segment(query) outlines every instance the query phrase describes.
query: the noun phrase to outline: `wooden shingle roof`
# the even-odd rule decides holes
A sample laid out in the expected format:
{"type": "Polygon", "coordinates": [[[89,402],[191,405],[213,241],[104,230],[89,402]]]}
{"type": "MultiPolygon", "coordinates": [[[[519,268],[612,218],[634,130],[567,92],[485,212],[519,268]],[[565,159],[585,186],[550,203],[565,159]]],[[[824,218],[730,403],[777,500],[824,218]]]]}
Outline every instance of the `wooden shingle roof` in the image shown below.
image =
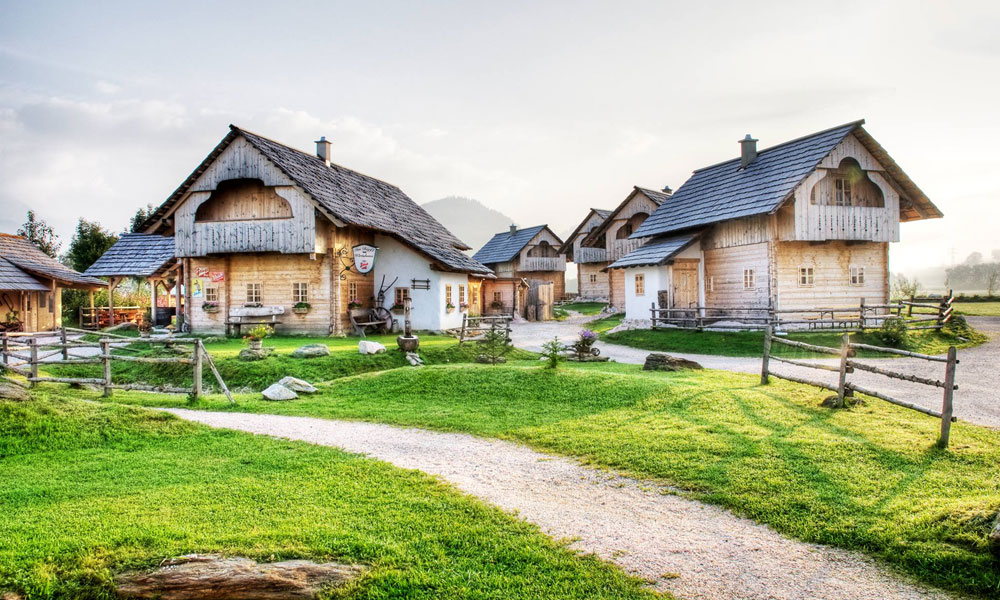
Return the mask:
{"type": "Polygon", "coordinates": [[[655,238],[648,241],[640,247],[608,266],[608,269],[631,267],[662,265],[693,243],[700,236],[700,232],[655,238]]]}
{"type": "Polygon", "coordinates": [[[7,291],[48,291],[49,288],[27,273],[23,271],[6,259],[0,257],[0,290],[7,291]]]}
{"type": "Polygon", "coordinates": [[[326,215],[341,222],[373,230],[393,237],[413,247],[449,270],[491,275],[492,271],[461,251],[471,249],[437,221],[426,211],[395,186],[336,164],[329,164],[317,157],[230,124],[230,132],[178,189],[153,214],[145,225],[146,229],[165,215],[173,205],[180,201],[198,178],[233,140],[242,137],[306,192],[326,215]]]}
{"type": "Polygon", "coordinates": [[[496,234],[479,250],[475,254],[473,258],[483,264],[496,264],[510,261],[540,232],[548,227],[546,225],[540,225],[527,228],[519,229],[512,233],[508,231],[496,234]]]}
{"type": "Polygon", "coordinates": [[[35,276],[54,279],[61,284],[68,287],[80,287],[87,288],[106,285],[101,280],[86,276],[60,263],[42,252],[24,237],[0,233],[0,258],[5,259],[21,270],[35,276]]]}
{"type": "Polygon", "coordinates": [[[124,276],[147,277],[157,274],[175,261],[175,246],[173,237],[139,233],[125,234],[92,265],[83,274],[90,276],[124,276]]]}

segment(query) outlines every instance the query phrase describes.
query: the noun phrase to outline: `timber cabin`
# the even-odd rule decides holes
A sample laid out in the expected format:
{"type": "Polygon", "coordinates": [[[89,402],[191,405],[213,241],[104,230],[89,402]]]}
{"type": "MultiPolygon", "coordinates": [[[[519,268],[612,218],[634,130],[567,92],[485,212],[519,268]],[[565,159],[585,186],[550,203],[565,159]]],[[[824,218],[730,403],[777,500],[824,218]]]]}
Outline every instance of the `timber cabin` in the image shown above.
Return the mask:
{"type": "Polygon", "coordinates": [[[484,282],[482,290],[483,305],[491,311],[509,314],[517,313],[527,318],[528,297],[529,291],[538,284],[552,284],[552,298],[547,307],[537,314],[549,314],[553,302],[561,301],[565,295],[566,256],[559,252],[564,243],[546,224],[519,229],[511,224],[509,231],[498,233],[473,255],[473,259],[491,268],[497,277],[493,280],[484,282]]]}
{"type": "Polygon", "coordinates": [[[899,222],[942,217],[941,213],[863,126],[863,119],[757,151],[755,139],[745,136],[739,157],[698,170],[633,232],[628,240],[648,240],[626,256],[612,259],[609,270],[626,282],[626,319],[649,320],[651,306],[686,309],[760,307],[790,310],[857,305],[862,297],[867,304],[885,304],[889,298],[888,244],[899,240],[899,222]]]}
{"type": "Polygon", "coordinates": [[[0,323],[0,330],[33,332],[54,330],[62,326],[62,310],[61,291],[66,288],[93,291],[103,286],[103,281],[82,274],[58,262],[41,251],[24,237],[0,233],[0,305],[3,309],[3,319],[0,323]]]}
{"type": "Polygon", "coordinates": [[[559,252],[566,256],[567,261],[574,263],[577,268],[578,292],[578,301],[589,301],[608,302],[610,296],[607,255],[604,235],[600,236],[593,247],[582,246],[582,241],[596,228],[606,221],[613,211],[591,208],[584,219],[568,237],[559,252]]]}
{"type": "MultiPolygon", "coordinates": [[[[605,263],[602,267],[607,274],[607,300],[614,309],[621,310],[626,309],[626,292],[625,273],[620,270],[606,268],[612,263],[621,259],[644,244],[649,237],[634,237],[634,232],[670,197],[671,191],[667,186],[661,192],[636,186],[620,204],[584,237],[580,241],[581,248],[604,249],[605,263]]],[[[602,280],[598,277],[594,276],[598,283],[602,280]]],[[[589,272],[588,280],[594,275],[589,272]]]]}
{"type": "MultiPolygon", "coordinates": [[[[402,326],[402,307],[409,302],[413,329],[440,330],[459,328],[470,297],[469,288],[494,277],[491,270],[461,252],[469,248],[396,186],[335,164],[331,159],[331,143],[321,137],[314,156],[231,125],[230,132],[143,225],[144,233],[173,239],[173,256],[164,264],[136,257],[123,262],[144,262],[140,271],[160,280],[178,280],[176,310],[190,331],[220,333],[258,322],[270,323],[279,333],[342,334],[351,332],[353,311],[373,307],[394,308],[396,325],[402,326]]],[[[138,270],[129,263],[98,271],[111,277],[138,270]]],[[[112,257],[126,249],[117,245],[108,251],[112,257]]]]}

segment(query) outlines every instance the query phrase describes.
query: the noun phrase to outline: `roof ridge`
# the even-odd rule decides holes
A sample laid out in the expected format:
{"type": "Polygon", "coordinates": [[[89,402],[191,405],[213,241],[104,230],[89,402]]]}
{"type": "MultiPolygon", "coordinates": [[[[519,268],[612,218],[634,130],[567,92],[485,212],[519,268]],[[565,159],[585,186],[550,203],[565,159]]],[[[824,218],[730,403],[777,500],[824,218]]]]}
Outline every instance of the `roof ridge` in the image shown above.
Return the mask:
{"type": "MultiPolygon", "coordinates": [[[[860,119],[849,122],[805,135],[773,145],[758,151],[758,156],[770,151],[817,136],[839,129],[850,126],[852,131],[858,127],[864,125],[865,119],[860,119]]],[[[695,173],[724,165],[731,162],[737,162],[741,161],[741,157],[736,157],[693,170],[692,173],[695,173]]]]}

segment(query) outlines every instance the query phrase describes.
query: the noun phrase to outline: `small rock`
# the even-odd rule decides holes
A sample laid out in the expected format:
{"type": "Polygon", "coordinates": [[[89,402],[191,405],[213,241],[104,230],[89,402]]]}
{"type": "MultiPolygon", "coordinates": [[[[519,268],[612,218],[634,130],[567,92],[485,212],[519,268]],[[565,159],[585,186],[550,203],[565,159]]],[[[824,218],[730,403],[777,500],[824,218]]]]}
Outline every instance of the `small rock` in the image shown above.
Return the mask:
{"type": "Polygon", "coordinates": [[[292,400],[298,398],[298,395],[292,390],[279,383],[275,383],[264,390],[262,392],[263,397],[268,400],[277,401],[292,400]]]}
{"type": "Polygon", "coordinates": [[[1000,559],[1000,513],[998,513],[994,521],[992,530],[988,537],[988,544],[990,551],[996,558],[1000,559]]]}
{"type": "Polygon", "coordinates": [[[424,361],[420,358],[418,354],[414,352],[407,352],[406,357],[411,366],[420,366],[424,364],[424,361]]]}
{"type": "Polygon", "coordinates": [[[359,343],[359,352],[362,354],[376,354],[386,352],[386,347],[382,344],[377,342],[366,340],[361,340],[359,343]]]}
{"type": "Polygon", "coordinates": [[[652,353],[647,356],[643,366],[643,370],[675,371],[689,369],[699,370],[703,368],[701,365],[695,362],[661,353],[652,353]]]}
{"type": "Polygon", "coordinates": [[[257,350],[249,348],[242,348],[238,356],[239,360],[244,361],[253,361],[265,359],[272,353],[273,349],[271,348],[264,348],[257,350]]]}
{"type": "Polygon", "coordinates": [[[283,386],[295,392],[311,394],[316,392],[317,390],[314,386],[307,381],[290,376],[287,376],[279,380],[278,384],[283,386]]]}
{"type": "Polygon", "coordinates": [[[292,560],[269,563],[260,563],[244,557],[224,557],[216,555],[188,555],[166,561],[154,571],[124,573],[116,577],[117,593],[120,597],[169,600],[244,598],[276,600],[313,598],[322,591],[344,586],[364,573],[366,567],[336,563],[319,563],[303,560],[292,560]]]}
{"type": "Polygon", "coordinates": [[[203,338],[203,344],[222,343],[228,341],[228,338],[221,336],[210,336],[203,338]]]}
{"type": "Polygon", "coordinates": [[[328,346],[324,344],[308,344],[298,348],[292,352],[291,356],[295,358],[309,358],[327,356],[330,354],[328,346]]]}
{"type": "Polygon", "coordinates": [[[0,398],[17,401],[26,401],[30,400],[30,394],[26,389],[17,382],[5,378],[0,381],[0,398]]]}

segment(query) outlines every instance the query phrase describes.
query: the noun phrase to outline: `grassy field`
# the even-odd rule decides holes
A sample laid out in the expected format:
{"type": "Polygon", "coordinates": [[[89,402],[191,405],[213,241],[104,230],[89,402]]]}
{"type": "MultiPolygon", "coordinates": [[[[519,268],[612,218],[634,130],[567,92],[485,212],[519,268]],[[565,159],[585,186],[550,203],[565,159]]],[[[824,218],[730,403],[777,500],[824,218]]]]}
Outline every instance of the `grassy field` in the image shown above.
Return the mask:
{"type": "Polygon", "coordinates": [[[599,302],[571,302],[573,303],[562,304],[559,308],[569,311],[574,311],[584,315],[591,316],[600,314],[607,305],[607,303],[599,302]]]}
{"type": "Polygon", "coordinates": [[[200,427],[169,416],[117,405],[96,405],[39,394],[31,403],[0,402],[0,595],[10,590],[30,598],[113,598],[112,576],[117,571],[156,566],[164,558],[194,552],[213,552],[270,560],[301,558],[362,563],[372,568],[347,594],[352,598],[653,598],[640,582],[593,558],[572,553],[523,522],[461,494],[433,478],[328,448],[200,427]]]}
{"type": "MultiPolygon", "coordinates": [[[[876,400],[843,412],[818,407],[823,395],[810,388],[782,382],[758,387],[755,376],[718,372],[646,373],[631,365],[587,364],[550,371],[535,367],[497,367],[465,365],[396,370],[341,379],[322,387],[320,394],[285,403],[272,403],[244,395],[234,409],[217,396],[201,401],[196,408],[357,419],[510,439],[686,489],[696,498],[721,505],[799,539],[864,551],[932,583],[986,595],[1000,593],[1000,569],[989,557],[985,539],[993,517],[1000,508],[1000,432],[957,422],[952,429],[953,448],[946,452],[935,448],[938,420],[876,400]]],[[[184,398],[116,393],[117,402],[182,406],[184,398]]]]}
{"type": "Polygon", "coordinates": [[[955,311],[960,314],[972,316],[1000,316],[1000,302],[963,302],[957,301],[953,303],[955,311]]]}

